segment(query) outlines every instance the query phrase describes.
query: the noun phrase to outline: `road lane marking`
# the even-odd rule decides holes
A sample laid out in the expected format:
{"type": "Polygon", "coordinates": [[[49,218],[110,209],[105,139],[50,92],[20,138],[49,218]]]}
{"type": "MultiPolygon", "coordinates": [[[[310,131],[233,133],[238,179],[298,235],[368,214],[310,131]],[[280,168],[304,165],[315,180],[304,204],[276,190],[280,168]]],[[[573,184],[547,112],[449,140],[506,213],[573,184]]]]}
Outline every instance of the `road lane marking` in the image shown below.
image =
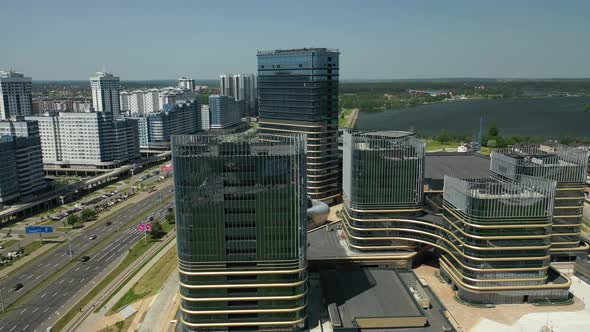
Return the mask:
{"type": "Polygon", "coordinates": [[[26,312],[28,308],[26,306],[20,313],[21,315],[25,312],[26,312]]]}
{"type": "Polygon", "coordinates": [[[17,325],[13,326],[13,328],[9,331],[12,331],[16,329],[17,325]]]}
{"type": "Polygon", "coordinates": [[[43,312],[44,313],[48,311],[49,310],[49,306],[48,308],[47,306],[43,312]]]}
{"type": "Polygon", "coordinates": [[[38,280],[41,276],[42,275],[38,275],[35,279],[36,280],[38,280]]]}
{"type": "Polygon", "coordinates": [[[42,298],[44,298],[46,295],[46,293],[43,293],[41,297],[42,298]]]}
{"type": "Polygon", "coordinates": [[[23,329],[23,331],[27,331],[27,328],[31,325],[27,324],[23,329]]]}
{"type": "Polygon", "coordinates": [[[37,307],[31,312],[34,313],[39,310],[39,307],[37,307]]]}
{"type": "Polygon", "coordinates": [[[61,281],[57,284],[62,284],[65,280],[66,279],[64,279],[60,280],[61,281]]]}

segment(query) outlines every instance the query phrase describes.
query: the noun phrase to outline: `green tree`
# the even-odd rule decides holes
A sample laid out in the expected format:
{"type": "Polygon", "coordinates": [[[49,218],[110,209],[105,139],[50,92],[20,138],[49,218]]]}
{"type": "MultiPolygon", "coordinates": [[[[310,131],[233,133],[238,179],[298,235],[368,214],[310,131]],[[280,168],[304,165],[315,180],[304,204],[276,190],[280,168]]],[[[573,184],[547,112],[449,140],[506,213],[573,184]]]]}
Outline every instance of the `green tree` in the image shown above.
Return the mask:
{"type": "Polygon", "coordinates": [[[491,139],[487,141],[487,147],[493,148],[497,147],[497,141],[495,139],[491,139]]]}
{"type": "Polygon", "coordinates": [[[172,224],[175,223],[175,216],[173,211],[169,211],[171,212],[168,212],[165,218],[167,222],[172,224]]]}
{"type": "Polygon", "coordinates": [[[68,216],[66,222],[73,228],[79,221],[79,219],[77,215],[76,214],[72,214],[68,216]]]}
{"type": "Polygon", "coordinates": [[[489,128],[488,133],[490,137],[495,137],[499,136],[500,131],[495,123],[492,123],[489,128]]]}
{"type": "Polygon", "coordinates": [[[561,144],[566,145],[571,145],[575,143],[575,139],[571,137],[563,137],[560,141],[561,144]]]}
{"type": "Polygon", "coordinates": [[[91,220],[96,217],[96,212],[93,210],[95,209],[87,208],[83,210],[82,210],[80,214],[80,219],[83,223],[84,222],[91,220]]]}
{"type": "Polygon", "coordinates": [[[436,140],[442,143],[446,143],[446,142],[450,141],[451,137],[443,128],[437,135],[436,138],[436,140]]]}
{"type": "Polygon", "coordinates": [[[153,222],[152,225],[152,229],[150,233],[150,235],[153,239],[157,239],[161,238],[164,234],[164,232],[162,226],[159,222],[153,222]]]}

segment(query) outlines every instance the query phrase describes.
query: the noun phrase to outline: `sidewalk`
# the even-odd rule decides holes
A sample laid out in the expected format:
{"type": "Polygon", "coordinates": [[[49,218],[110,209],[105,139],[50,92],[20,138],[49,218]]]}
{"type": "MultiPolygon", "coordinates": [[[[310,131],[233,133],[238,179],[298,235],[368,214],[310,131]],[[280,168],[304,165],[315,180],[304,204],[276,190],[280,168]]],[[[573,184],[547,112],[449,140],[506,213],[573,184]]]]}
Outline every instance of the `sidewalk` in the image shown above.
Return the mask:
{"type": "MultiPolygon", "coordinates": [[[[118,300],[131,289],[156,262],[174,246],[176,245],[176,238],[167,245],[153,258],[126,283],[102,308],[98,313],[93,312],[77,327],[76,331],[95,331],[114,324],[124,318],[117,313],[109,316],[105,316],[106,312],[115,305],[118,300]]],[[[129,306],[138,311],[135,316],[132,326],[136,326],[140,324],[137,322],[143,317],[143,313],[148,309],[152,301],[153,297],[149,297],[136,302],[129,306]]]]}
{"type": "Polygon", "coordinates": [[[178,273],[174,272],[170,277],[152,302],[149,309],[139,327],[139,332],[150,332],[167,331],[171,325],[170,321],[174,318],[175,314],[180,302],[178,291],[179,287],[179,278],[178,273]]]}

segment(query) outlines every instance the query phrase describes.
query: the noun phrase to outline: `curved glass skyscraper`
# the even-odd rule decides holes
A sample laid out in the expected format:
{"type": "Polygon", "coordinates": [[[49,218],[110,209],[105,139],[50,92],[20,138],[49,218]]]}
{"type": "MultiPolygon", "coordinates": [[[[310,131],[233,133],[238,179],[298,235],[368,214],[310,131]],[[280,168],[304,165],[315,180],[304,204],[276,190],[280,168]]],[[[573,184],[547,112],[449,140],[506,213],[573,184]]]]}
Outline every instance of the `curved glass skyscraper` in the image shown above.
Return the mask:
{"type": "Polygon", "coordinates": [[[284,137],[274,142],[263,142],[242,136],[174,136],[172,143],[176,211],[182,321],[185,331],[212,331],[242,329],[292,330],[303,326],[306,314],[306,246],[305,140],[302,135],[284,137]]]}
{"type": "Polygon", "coordinates": [[[402,238],[399,228],[409,227],[403,218],[419,215],[422,211],[425,144],[414,137],[412,133],[389,131],[365,132],[347,130],[343,135],[343,205],[344,229],[349,246],[358,251],[383,251],[414,250],[416,245],[402,238]]]}
{"type": "Polygon", "coordinates": [[[529,144],[531,145],[516,145],[510,148],[493,151],[491,155],[491,170],[494,177],[502,179],[511,177],[510,174],[520,174],[534,176],[556,181],[557,183],[551,232],[551,254],[554,259],[574,259],[578,257],[585,260],[590,246],[580,241],[586,175],[588,164],[588,151],[560,145],[529,144]]]}
{"type": "Polygon", "coordinates": [[[339,51],[325,48],[306,48],[300,49],[258,51],[258,92],[261,136],[267,140],[275,140],[291,133],[306,133],[307,147],[306,163],[307,167],[307,186],[309,198],[321,200],[329,204],[340,199],[341,194],[340,179],[340,167],[338,151],[338,108],[339,70],[339,51]]]}

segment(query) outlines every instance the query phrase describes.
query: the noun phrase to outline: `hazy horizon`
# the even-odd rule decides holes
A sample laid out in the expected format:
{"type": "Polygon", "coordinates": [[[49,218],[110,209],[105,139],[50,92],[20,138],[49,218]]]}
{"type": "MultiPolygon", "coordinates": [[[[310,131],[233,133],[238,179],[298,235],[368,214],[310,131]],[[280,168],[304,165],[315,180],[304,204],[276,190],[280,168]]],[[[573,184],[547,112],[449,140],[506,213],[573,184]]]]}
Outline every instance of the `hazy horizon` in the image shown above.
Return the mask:
{"type": "Polygon", "coordinates": [[[0,61],[0,69],[14,69],[37,81],[58,80],[84,80],[103,67],[126,81],[166,80],[185,75],[200,80],[214,80],[222,73],[256,72],[256,50],[282,48],[319,47],[339,48],[341,52],[340,76],[343,81],[372,80],[407,80],[440,78],[541,79],[559,78],[576,79],[590,78],[590,44],[584,41],[590,28],[586,15],[590,10],[590,2],[578,0],[558,2],[544,0],[500,1],[485,3],[462,0],[447,2],[420,0],[410,2],[334,0],[321,1],[303,0],[295,2],[235,1],[215,2],[174,0],[165,3],[151,0],[121,2],[112,0],[88,3],[71,0],[44,2],[24,0],[16,2],[5,2],[0,7],[0,26],[7,34],[0,61]]]}

